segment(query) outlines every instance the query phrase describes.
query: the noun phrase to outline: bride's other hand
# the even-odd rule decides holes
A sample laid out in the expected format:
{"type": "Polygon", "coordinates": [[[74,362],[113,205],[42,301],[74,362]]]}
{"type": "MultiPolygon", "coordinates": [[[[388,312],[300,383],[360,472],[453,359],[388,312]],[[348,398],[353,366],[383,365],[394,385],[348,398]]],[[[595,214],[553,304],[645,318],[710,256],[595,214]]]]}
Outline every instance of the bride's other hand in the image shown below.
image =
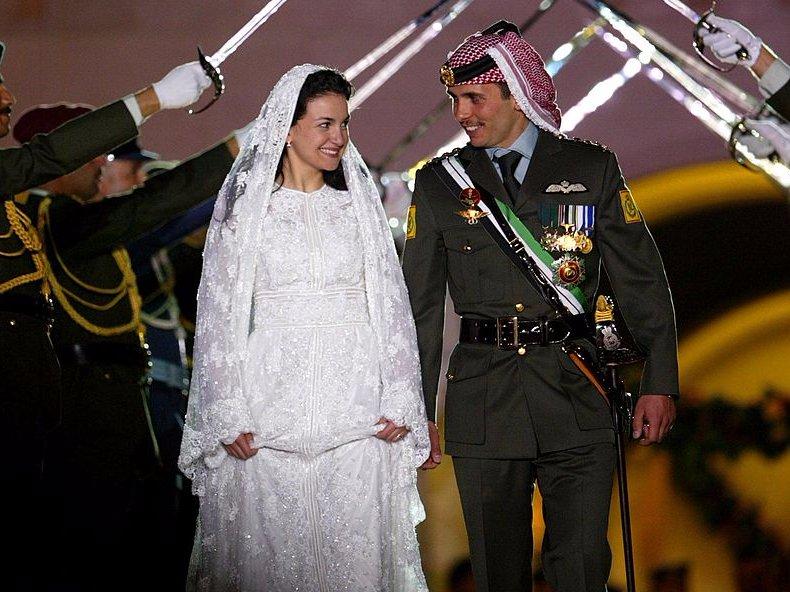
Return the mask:
{"type": "Polygon", "coordinates": [[[406,426],[399,426],[389,419],[382,417],[376,424],[385,424],[384,428],[376,434],[376,437],[391,443],[398,441],[405,437],[409,430],[406,426]]]}
{"type": "Polygon", "coordinates": [[[257,448],[252,448],[253,437],[253,433],[245,433],[240,435],[234,442],[228,445],[223,443],[223,446],[228,454],[240,460],[246,460],[257,454],[258,450],[257,448]]]}

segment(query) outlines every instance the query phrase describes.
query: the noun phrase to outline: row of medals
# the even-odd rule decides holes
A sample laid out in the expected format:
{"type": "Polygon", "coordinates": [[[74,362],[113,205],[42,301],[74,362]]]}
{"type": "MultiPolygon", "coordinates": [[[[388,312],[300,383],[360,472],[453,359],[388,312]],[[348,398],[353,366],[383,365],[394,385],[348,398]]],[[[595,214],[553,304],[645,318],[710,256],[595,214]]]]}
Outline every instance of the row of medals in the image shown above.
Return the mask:
{"type": "MultiPolygon", "coordinates": [[[[553,271],[552,281],[556,284],[565,287],[572,287],[577,285],[585,279],[585,271],[584,262],[578,254],[587,254],[591,252],[593,247],[592,239],[587,235],[588,229],[576,230],[574,224],[564,223],[556,228],[544,227],[544,233],[540,240],[541,244],[548,252],[563,254],[550,265],[553,271]]],[[[468,208],[456,213],[466,219],[468,224],[473,225],[489,214],[480,210],[477,206],[481,199],[480,193],[474,188],[465,188],[460,195],[460,202],[468,208]]]]}

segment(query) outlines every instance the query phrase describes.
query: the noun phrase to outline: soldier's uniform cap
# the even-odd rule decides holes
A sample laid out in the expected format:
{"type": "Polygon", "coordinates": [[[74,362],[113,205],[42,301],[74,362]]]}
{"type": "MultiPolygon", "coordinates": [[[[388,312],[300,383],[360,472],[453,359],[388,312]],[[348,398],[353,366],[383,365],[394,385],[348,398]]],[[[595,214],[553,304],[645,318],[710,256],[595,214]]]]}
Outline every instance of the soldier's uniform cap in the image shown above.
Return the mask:
{"type": "Polygon", "coordinates": [[[556,133],[561,123],[561,114],[556,102],[556,89],[541,57],[533,47],[522,38],[517,26],[507,21],[499,21],[487,29],[469,36],[454,50],[448,55],[448,59],[440,70],[440,79],[448,87],[467,84],[505,83],[528,118],[537,126],[556,133]]]}
{"type": "Polygon", "coordinates": [[[31,108],[23,113],[19,118],[13,129],[13,136],[18,143],[23,144],[30,141],[36,134],[49,133],[61,125],[84,114],[94,110],[93,106],[85,104],[57,103],[58,104],[39,105],[31,108]]]}
{"type": "Polygon", "coordinates": [[[159,156],[157,153],[141,148],[136,138],[135,138],[119,146],[113,150],[111,154],[114,160],[150,161],[158,160],[159,156]]]}

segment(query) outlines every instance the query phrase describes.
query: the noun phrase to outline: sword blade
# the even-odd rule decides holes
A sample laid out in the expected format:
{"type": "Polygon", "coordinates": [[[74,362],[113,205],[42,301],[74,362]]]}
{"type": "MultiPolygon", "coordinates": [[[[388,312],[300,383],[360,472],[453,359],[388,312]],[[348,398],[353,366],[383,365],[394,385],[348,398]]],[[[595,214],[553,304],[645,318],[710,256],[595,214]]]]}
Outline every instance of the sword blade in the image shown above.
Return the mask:
{"type": "Polygon", "coordinates": [[[696,25],[701,19],[700,15],[690,7],[680,0],[663,0],[663,2],[675,10],[696,25]]]}
{"type": "Polygon", "coordinates": [[[438,2],[418,16],[410,21],[400,29],[383,42],[376,48],[353,65],[348,68],[344,73],[346,78],[351,81],[358,75],[381,58],[393,48],[405,39],[425,21],[430,18],[438,9],[450,0],[439,0],[438,2]]]}
{"type": "Polygon", "coordinates": [[[288,0],[271,0],[255,15],[235,34],[218,50],[212,55],[207,57],[208,61],[216,68],[238,49],[242,44],[284,4],[288,0]]]}

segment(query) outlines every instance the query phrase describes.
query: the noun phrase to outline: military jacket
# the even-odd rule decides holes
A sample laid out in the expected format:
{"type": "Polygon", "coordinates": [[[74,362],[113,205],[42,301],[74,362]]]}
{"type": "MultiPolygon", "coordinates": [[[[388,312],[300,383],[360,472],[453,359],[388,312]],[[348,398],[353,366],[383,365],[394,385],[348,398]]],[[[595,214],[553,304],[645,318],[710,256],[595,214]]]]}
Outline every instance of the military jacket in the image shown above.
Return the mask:
{"type": "Polygon", "coordinates": [[[48,134],[40,134],[21,147],[0,149],[0,195],[4,197],[3,209],[0,213],[0,293],[12,291],[31,295],[40,294],[42,276],[39,238],[36,233],[35,223],[37,212],[17,210],[12,200],[14,195],[27,189],[41,185],[64,175],[136,136],[138,131],[132,116],[121,100],[68,122],[48,134]]]}
{"type": "Polygon", "coordinates": [[[66,196],[31,193],[19,207],[31,218],[39,217],[42,237],[51,271],[48,276],[55,302],[55,321],[51,332],[54,345],[110,341],[139,344],[139,321],[140,303],[135,280],[125,245],[156,229],[168,220],[217,193],[234,160],[224,142],[172,169],[152,177],[146,184],[125,194],[108,198],[96,203],[82,204],[66,196]]]}
{"type": "MultiPolygon", "coordinates": [[[[676,336],[672,301],[661,260],[651,236],[623,180],[615,155],[601,146],[541,131],[518,197],[512,209],[537,240],[548,231],[541,214],[562,208],[587,215],[591,224],[592,251],[574,254],[584,261],[586,276],[579,286],[589,302],[594,302],[602,267],[606,268],[627,325],[647,355],[641,389],[643,393],[677,394],[676,336]]],[[[458,344],[450,357],[445,408],[445,436],[450,454],[484,457],[532,457],[539,451],[559,450],[612,439],[611,423],[605,403],[557,346],[528,347],[525,356],[486,345],[458,344]]],[[[403,266],[417,329],[426,406],[429,416],[433,418],[441,361],[445,295],[447,286],[458,315],[481,318],[518,316],[529,320],[551,315],[551,310],[480,224],[471,224],[458,213],[465,208],[458,200],[458,189],[443,182],[440,158],[434,160],[417,172],[403,266]]],[[[474,183],[502,200],[508,195],[484,150],[466,146],[456,155],[474,183]]]]}
{"type": "Polygon", "coordinates": [[[766,100],[766,103],[771,106],[774,110],[787,120],[790,120],[790,81],[787,81],[779,90],[766,100]]]}

